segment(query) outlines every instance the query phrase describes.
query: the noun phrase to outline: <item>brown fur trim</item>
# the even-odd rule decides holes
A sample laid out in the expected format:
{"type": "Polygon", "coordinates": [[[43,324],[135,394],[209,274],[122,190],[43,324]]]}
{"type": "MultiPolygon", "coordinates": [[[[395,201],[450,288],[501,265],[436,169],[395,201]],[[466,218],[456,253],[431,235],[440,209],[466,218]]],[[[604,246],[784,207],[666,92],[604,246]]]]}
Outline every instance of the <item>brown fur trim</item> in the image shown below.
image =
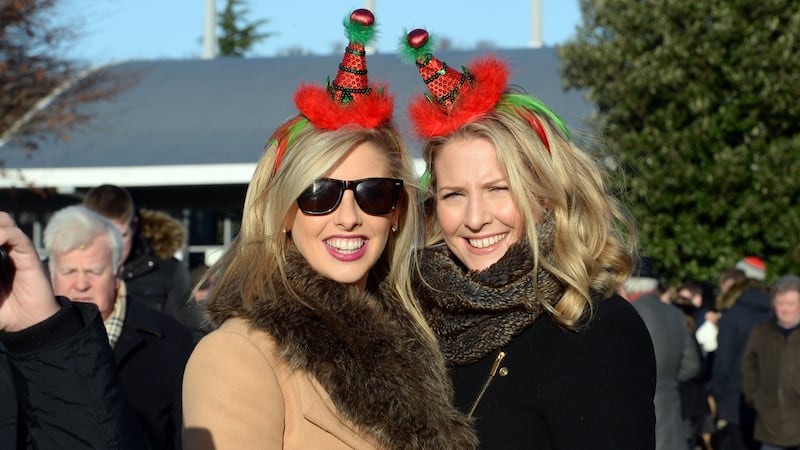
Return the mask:
{"type": "Polygon", "coordinates": [[[140,234],[148,238],[152,244],[155,255],[163,259],[167,259],[174,256],[174,254],[185,246],[186,242],[186,231],[181,222],[166,213],[154,210],[142,209],[139,212],[139,230],[140,234]]]}
{"type": "MultiPolygon", "coordinates": [[[[298,251],[291,251],[287,256],[287,271],[291,285],[307,305],[293,300],[288,292],[280,292],[276,300],[258,302],[253,310],[244,314],[254,327],[267,331],[277,342],[282,356],[292,368],[310,372],[328,392],[340,413],[365,433],[375,438],[381,445],[391,449],[475,449],[476,439],[469,420],[452,405],[453,390],[441,355],[434,344],[426,340],[407,312],[400,307],[400,301],[384,288],[371,293],[324,278],[311,269],[298,251]]],[[[218,316],[243,314],[235,310],[241,307],[233,304],[230,311],[217,311],[218,316]]]]}
{"type": "Polygon", "coordinates": [[[738,299],[745,290],[753,288],[761,289],[768,292],[763,282],[749,278],[745,278],[738,281],[727,289],[728,290],[718,295],[715,305],[718,312],[722,312],[732,308],[736,303],[738,299]]]}

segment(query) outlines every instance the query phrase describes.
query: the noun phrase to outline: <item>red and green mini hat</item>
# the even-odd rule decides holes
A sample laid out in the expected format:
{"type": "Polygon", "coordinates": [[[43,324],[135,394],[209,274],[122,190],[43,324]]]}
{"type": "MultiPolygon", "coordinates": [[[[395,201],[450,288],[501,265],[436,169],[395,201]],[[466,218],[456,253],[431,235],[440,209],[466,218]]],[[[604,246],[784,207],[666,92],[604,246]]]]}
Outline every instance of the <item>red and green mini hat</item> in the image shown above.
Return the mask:
{"type": "Polygon", "coordinates": [[[433,41],[425,29],[416,29],[408,33],[401,47],[401,52],[406,58],[415,62],[421,76],[428,88],[429,93],[412,100],[409,106],[409,114],[417,135],[426,139],[451,134],[463,125],[474,121],[498,109],[514,112],[528,122],[540,138],[549,152],[550,146],[543,127],[536,114],[542,114],[554,122],[568,139],[570,133],[565,123],[549,108],[539,100],[531,96],[508,92],[509,71],[505,62],[496,57],[488,55],[473,60],[468,67],[462,67],[462,72],[455,70],[432,54],[433,41]]]}
{"type": "Polygon", "coordinates": [[[302,84],[294,95],[294,101],[300,112],[318,128],[330,130],[334,130],[346,125],[357,125],[367,128],[381,127],[391,120],[393,109],[393,97],[387,94],[384,87],[374,87],[370,85],[367,74],[366,53],[365,47],[372,41],[375,33],[375,19],[373,13],[366,9],[357,9],[345,20],[344,24],[349,43],[346,48],[335,79],[327,82],[325,87],[311,84],[302,84]]]}
{"type": "Polygon", "coordinates": [[[385,85],[371,85],[368,80],[365,48],[375,37],[375,18],[372,12],[367,9],[356,9],[343,21],[349,43],[346,48],[336,76],[332,82],[329,77],[325,86],[302,83],[294,95],[294,101],[301,115],[283,125],[269,139],[270,144],[277,142],[278,146],[275,168],[276,172],[287,146],[299,130],[309,123],[317,128],[325,130],[336,130],[348,125],[353,125],[368,128],[382,128],[391,122],[394,106],[394,97],[387,92],[385,85]]]}
{"type": "Polygon", "coordinates": [[[473,121],[494,109],[506,89],[509,75],[506,65],[498,59],[488,56],[473,62],[469,68],[462,66],[462,73],[450,67],[432,54],[433,41],[425,29],[416,29],[408,33],[404,46],[400,49],[404,55],[415,62],[421,76],[428,87],[430,94],[413,99],[408,109],[416,132],[420,137],[428,138],[450,134],[466,123],[473,121]]]}

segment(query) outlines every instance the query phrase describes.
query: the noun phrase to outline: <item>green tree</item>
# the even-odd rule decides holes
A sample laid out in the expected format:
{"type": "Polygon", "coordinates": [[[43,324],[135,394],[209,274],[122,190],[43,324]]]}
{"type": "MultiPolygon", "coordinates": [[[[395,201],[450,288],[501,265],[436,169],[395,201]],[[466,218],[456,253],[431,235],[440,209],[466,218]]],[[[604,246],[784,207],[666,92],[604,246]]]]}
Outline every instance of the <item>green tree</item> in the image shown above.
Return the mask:
{"type": "Polygon", "coordinates": [[[246,22],[245,19],[250,13],[245,0],[228,0],[223,12],[219,13],[218,18],[218,24],[221,29],[222,33],[218,40],[219,52],[220,56],[243,57],[258,43],[274,35],[274,33],[259,33],[258,30],[261,26],[267,24],[269,20],[263,19],[257,20],[253,22],[246,22]]]}
{"type": "Polygon", "coordinates": [[[618,188],[625,182],[625,197],[638,221],[643,252],[660,260],[662,270],[673,277],[711,280],[747,253],[765,256],[770,276],[800,269],[800,158],[800,10],[794,0],[667,0],[581,0],[582,22],[573,38],[559,49],[566,88],[583,88],[598,110],[594,125],[620,160],[615,176],[618,188]]]}

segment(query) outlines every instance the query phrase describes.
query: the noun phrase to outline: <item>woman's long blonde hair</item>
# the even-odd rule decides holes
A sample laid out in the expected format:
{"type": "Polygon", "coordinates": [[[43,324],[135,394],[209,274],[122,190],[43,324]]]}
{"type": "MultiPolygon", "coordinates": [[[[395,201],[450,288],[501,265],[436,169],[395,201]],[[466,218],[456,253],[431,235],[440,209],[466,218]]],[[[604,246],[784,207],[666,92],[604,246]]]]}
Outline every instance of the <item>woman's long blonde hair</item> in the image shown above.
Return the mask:
{"type": "Polygon", "coordinates": [[[548,310],[564,327],[575,328],[586,311],[591,312],[591,295],[611,296],[631,273],[637,246],[635,224],[622,204],[609,193],[603,167],[566,137],[560,129],[544,115],[533,112],[541,124],[550,147],[549,151],[528,121],[512,107],[504,108],[505,95],[496,108],[487,115],[463,126],[450,135],[431,139],[425,146],[424,157],[430,172],[430,183],[425,198],[425,246],[440,242],[444,239],[435,214],[436,176],[433,163],[440,148],[455,140],[485,139],[494,146],[500,168],[506,175],[516,207],[524,220],[526,236],[530,243],[535,267],[541,266],[555,275],[564,285],[565,291],[560,301],[548,310]],[[551,262],[539,257],[535,219],[546,211],[552,211],[555,219],[555,239],[554,252],[551,262]]]}
{"type": "Polygon", "coordinates": [[[412,252],[418,245],[419,215],[416,206],[416,193],[411,160],[393,128],[368,129],[359,127],[346,127],[333,131],[321,130],[306,122],[292,137],[281,160],[279,168],[275,170],[277,143],[270,143],[258,163],[247,190],[240,232],[215,265],[207,272],[219,275],[209,295],[207,310],[212,321],[218,324],[232,315],[244,315],[260,302],[292,301],[303,302],[296,294],[289,298],[277,298],[274,282],[278,280],[288,292],[294,292],[286,276],[285,254],[290,241],[284,232],[284,225],[295,204],[297,197],[316,179],[323,176],[350,151],[362,143],[370,142],[386,152],[390,177],[404,180],[403,194],[398,204],[398,231],[390,234],[383,256],[390,265],[388,281],[405,307],[420,325],[430,339],[434,336],[423,319],[411,290],[411,274],[413,270],[412,252]]]}

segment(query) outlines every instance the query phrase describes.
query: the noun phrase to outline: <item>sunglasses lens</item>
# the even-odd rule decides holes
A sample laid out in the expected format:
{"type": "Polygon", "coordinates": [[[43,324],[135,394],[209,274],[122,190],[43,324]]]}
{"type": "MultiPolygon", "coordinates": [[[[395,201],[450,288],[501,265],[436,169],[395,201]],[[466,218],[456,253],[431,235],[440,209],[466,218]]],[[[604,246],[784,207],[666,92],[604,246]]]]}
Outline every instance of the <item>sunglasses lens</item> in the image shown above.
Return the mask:
{"type": "Polygon", "coordinates": [[[318,179],[298,197],[297,203],[302,212],[309,214],[325,214],[335,209],[339,202],[342,188],[340,184],[333,180],[327,179],[318,179]]]}
{"type": "Polygon", "coordinates": [[[389,214],[396,206],[400,190],[402,186],[402,181],[386,178],[375,178],[361,181],[356,187],[356,199],[359,206],[365,213],[373,215],[389,214]]]}

